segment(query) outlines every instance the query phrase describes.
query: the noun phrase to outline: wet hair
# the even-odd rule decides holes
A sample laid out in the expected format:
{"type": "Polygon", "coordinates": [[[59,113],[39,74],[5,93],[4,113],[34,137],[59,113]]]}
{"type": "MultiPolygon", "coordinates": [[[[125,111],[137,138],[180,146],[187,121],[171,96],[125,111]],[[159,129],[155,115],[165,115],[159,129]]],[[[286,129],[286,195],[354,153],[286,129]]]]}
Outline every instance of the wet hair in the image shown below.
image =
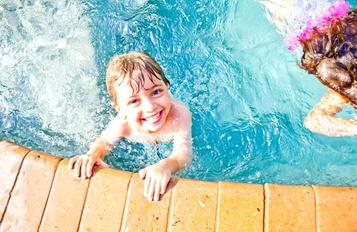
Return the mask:
{"type": "Polygon", "coordinates": [[[349,100],[352,105],[357,109],[357,9],[354,9],[345,16],[333,23],[331,27],[327,28],[322,31],[315,31],[310,34],[310,38],[304,41],[300,41],[304,52],[300,63],[301,67],[317,77],[321,83],[334,90],[349,100]]]}
{"type": "Polygon", "coordinates": [[[119,110],[115,88],[114,89],[115,85],[120,85],[124,80],[128,80],[129,85],[132,88],[133,94],[139,92],[141,88],[143,88],[145,77],[147,77],[153,82],[155,78],[163,81],[168,87],[170,84],[169,80],[166,78],[162,69],[158,63],[151,56],[144,52],[138,51],[123,54],[114,56],[110,61],[107,67],[106,78],[106,84],[109,96],[111,97],[113,107],[117,110],[119,110]]]}

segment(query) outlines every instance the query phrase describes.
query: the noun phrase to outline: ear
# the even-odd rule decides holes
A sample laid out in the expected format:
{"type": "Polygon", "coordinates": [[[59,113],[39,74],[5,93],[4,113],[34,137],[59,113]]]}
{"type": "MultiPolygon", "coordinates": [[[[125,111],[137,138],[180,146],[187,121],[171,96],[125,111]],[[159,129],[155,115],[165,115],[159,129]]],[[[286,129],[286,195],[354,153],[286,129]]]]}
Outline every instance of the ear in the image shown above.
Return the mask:
{"type": "Polygon", "coordinates": [[[317,76],[323,84],[324,84],[333,89],[337,91],[341,91],[343,89],[350,86],[353,82],[351,77],[348,71],[341,66],[341,64],[337,64],[335,59],[331,58],[326,58],[321,61],[317,67],[317,76]]]}

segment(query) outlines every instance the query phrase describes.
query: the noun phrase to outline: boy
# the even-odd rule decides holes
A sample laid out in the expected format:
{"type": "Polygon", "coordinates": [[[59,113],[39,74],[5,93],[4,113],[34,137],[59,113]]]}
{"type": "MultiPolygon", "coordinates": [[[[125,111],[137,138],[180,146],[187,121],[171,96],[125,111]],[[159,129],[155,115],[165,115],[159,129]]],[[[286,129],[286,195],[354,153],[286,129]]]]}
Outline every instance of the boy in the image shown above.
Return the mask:
{"type": "Polygon", "coordinates": [[[92,170],[94,165],[105,167],[107,166],[102,159],[113,147],[116,142],[122,138],[145,143],[152,143],[162,141],[173,141],[173,149],[172,153],[169,157],[162,160],[139,171],[139,176],[145,180],[144,187],[144,195],[150,201],[155,200],[159,200],[160,194],[164,194],[168,183],[172,174],[182,169],[190,164],[192,159],[191,118],[191,114],[189,110],[186,106],[172,98],[169,91],[169,82],[166,78],[161,68],[155,60],[147,54],[143,52],[131,52],[126,54],[115,56],[109,62],[106,75],[106,83],[109,94],[112,100],[112,105],[119,113],[109,124],[99,137],[95,140],[86,154],[71,158],[68,168],[72,169],[77,177],[87,178],[92,175],[92,170]]]}

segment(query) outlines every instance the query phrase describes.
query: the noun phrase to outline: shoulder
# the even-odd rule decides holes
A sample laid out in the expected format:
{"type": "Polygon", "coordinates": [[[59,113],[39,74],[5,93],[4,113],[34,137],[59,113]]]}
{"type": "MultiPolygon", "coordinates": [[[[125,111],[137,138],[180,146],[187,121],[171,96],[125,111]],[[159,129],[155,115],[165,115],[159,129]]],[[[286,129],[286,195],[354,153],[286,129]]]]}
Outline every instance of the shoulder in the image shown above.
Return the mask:
{"type": "Polygon", "coordinates": [[[103,137],[106,139],[111,140],[123,137],[127,137],[130,135],[131,131],[127,121],[125,118],[118,114],[111,120],[106,128],[102,133],[102,137],[103,137]]]}
{"type": "Polygon", "coordinates": [[[181,119],[191,119],[192,117],[192,115],[188,107],[188,106],[183,103],[178,101],[174,101],[172,106],[173,108],[174,113],[174,117],[179,117],[181,119]]]}
{"type": "Polygon", "coordinates": [[[179,128],[183,128],[190,129],[192,124],[192,115],[188,107],[188,106],[183,103],[178,101],[174,101],[172,107],[173,113],[172,115],[174,124],[179,128]]]}

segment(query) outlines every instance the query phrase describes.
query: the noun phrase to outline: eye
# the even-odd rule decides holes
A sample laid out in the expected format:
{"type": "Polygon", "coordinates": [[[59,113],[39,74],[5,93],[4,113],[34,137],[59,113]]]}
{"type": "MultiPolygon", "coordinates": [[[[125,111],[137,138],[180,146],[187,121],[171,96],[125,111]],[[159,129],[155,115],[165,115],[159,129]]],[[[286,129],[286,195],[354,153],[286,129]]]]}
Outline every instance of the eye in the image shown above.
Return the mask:
{"type": "Polygon", "coordinates": [[[163,89],[159,88],[158,89],[154,89],[152,93],[153,96],[156,96],[163,92],[163,89]]]}
{"type": "Polygon", "coordinates": [[[139,104],[139,100],[137,99],[131,99],[133,100],[129,100],[127,104],[133,106],[138,105],[139,104]]]}

